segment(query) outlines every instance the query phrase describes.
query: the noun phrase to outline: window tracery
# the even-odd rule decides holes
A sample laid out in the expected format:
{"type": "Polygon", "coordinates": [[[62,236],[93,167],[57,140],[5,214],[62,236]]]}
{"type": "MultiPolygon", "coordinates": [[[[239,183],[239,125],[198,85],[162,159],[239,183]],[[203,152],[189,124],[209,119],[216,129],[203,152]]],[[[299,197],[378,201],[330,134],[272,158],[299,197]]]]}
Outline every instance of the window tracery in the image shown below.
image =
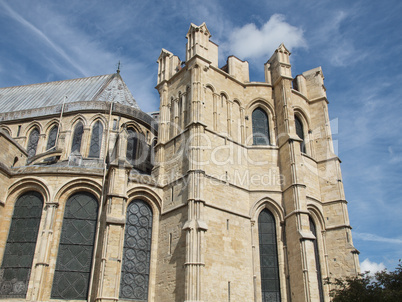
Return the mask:
{"type": "Polygon", "coordinates": [[[27,291],[31,270],[38,234],[43,205],[43,198],[38,192],[30,191],[19,197],[15,204],[8,237],[4,253],[2,264],[0,271],[0,298],[25,298],[27,291]]]}
{"type": "Polygon", "coordinates": [[[87,299],[92,260],[97,219],[98,203],[93,195],[85,192],[80,192],[71,196],[68,200],[66,204],[56,266],[51,295],[52,298],[65,299],[87,299]]]}
{"type": "Polygon", "coordinates": [[[152,210],[143,200],[135,200],[129,204],[127,209],[123,255],[120,288],[120,298],[141,301],[147,301],[148,293],[150,263],[151,251],[152,227],[152,210]]]}
{"type": "Polygon", "coordinates": [[[39,141],[39,132],[38,128],[35,127],[31,132],[29,136],[28,142],[28,146],[27,150],[28,154],[28,157],[32,157],[36,155],[38,143],[39,141]]]}

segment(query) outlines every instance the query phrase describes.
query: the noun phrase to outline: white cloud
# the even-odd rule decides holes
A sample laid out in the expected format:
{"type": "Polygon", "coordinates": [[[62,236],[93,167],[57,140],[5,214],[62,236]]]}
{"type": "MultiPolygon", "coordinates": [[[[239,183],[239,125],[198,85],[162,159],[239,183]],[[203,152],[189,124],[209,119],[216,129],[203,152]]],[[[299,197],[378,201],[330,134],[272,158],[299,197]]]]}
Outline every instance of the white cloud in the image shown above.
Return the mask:
{"type": "Polygon", "coordinates": [[[229,39],[230,49],[233,53],[243,59],[251,58],[251,59],[270,56],[281,43],[284,43],[289,50],[300,47],[306,48],[307,44],[304,38],[302,29],[291,25],[285,21],[285,16],[278,14],[274,14],[270,18],[260,29],[255,24],[251,23],[239,28],[235,28],[231,34],[229,39]]]}
{"type": "Polygon", "coordinates": [[[362,273],[368,271],[370,276],[374,276],[375,273],[386,269],[385,265],[381,262],[381,263],[372,262],[367,258],[362,262],[360,264],[360,268],[362,273]]]}

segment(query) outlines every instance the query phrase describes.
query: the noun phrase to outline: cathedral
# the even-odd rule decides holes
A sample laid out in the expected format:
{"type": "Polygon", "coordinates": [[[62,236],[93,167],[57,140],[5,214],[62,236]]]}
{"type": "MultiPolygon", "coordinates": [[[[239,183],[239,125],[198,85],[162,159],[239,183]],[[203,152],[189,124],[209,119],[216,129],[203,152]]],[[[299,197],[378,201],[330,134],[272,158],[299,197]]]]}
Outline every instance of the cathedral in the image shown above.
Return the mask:
{"type": "Polygon", "coordinates": [[[265,82],[250,82],[248,62],[233,56],[228,57],[225,66],[218,68],[218,45],[210,40],[211,35],[204,22],[201,26],[191,24],[187,34],[185,61],[163,48],[158,59],[157,88],[160,96],[160,111],[148,114],[141,111],[118,71],[114,74],[13,87],[0,88],[0,193],[0,301],[77,301],[110,302],[119,301],[202,302],[279,302],[330,301],[331,286],[324,280],[356,275],[359,271],[358,252],[353,245],[340,167],[340,159],[334,154],[323,73],[320,66],[292,78],[289,50],[282,43],[264,65],[265,82]]]}

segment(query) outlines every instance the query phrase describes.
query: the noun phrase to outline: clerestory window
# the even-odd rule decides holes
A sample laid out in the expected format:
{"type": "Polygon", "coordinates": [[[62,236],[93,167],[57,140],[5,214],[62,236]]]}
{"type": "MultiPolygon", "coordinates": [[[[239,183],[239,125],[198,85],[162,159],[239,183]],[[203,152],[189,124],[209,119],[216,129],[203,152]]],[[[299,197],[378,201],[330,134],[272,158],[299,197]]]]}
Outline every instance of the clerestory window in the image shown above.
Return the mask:
{"type": "Polygon", "coordinates": [[[71,152],[77,151],[76,152],[80,153],[82,137],[83,135],[83,126],[82,122],[78,122],[76,126],[75,127],[73,137],[71,152]]]}
{"type": "Polygon", "coordinates": [[[94,125],[92,129],[91,141],[90,146],[89,157],[95,158],[99,158],[100,156],[103,132],[103,124],[99,121],[97,121],[94,125]]]}
{"type": "Polygon", "coordinates": [[[31,132],[29,136],[28,142],[28,146],[27,150],[28,154],[28,157],[32,157],[36,155],[39,138],[39,132],[38,128],[35,127],[31,132]]]}
{"type": "Polygon", "coordinates": [[[48,150],[54,147],[56,143],[58,131],[58,126],[56,125],[54,126],[53,126],[49,132],[49,134],[47,144],[46,150],[48,150]]]}

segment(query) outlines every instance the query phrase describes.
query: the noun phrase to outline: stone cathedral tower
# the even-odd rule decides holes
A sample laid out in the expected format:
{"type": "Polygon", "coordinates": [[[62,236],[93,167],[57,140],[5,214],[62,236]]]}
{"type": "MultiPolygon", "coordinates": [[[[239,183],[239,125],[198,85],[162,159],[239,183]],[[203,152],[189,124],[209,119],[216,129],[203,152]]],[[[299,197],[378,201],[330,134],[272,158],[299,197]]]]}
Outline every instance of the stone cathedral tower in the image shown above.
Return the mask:
{"type": "Polygon", "coordinates": [[[0,275],[0,301],[73,301],[108,302],[112,301],[201,302],[279,302],[329,301],[329,288],[324,279],[354,275],[359,271],[358,252],[353,246],[338,157],[334,155],[322,69],[317,68],[292,78],[289,51],[281,44],[265,65],[265,82],[250,82],[248,63],[231,55],[223,68],[218,68],[218,46],[210,41],[210,33],[205,24],[198,26],[192,24],[187,34],[186,58],[184,62],[164,48],[158,59],[157,89],[160,95],[160,111],[151,116],[141,111],[119,73],[46,83],[0,88],[0,275]]]}
{"type": "Polygon", "coordinates": [[[187,34],[186,61],[182,62],[178,57],[163,49],[158,60],[158,89],[160,96],[159,139],[156,150],[158,164],[155,171],[163,185],[163,213],[160,223],[160,243],[164,248],[159,249],[156,288],[157,297],[165,297],[166,301],[329,301],[329,287],[322,281],[328,277],[337,277],[354,274],[359,270],[357,252],[353,246],[340,169],[340,160],[334,153],[331,135],[323,73],[319,67],[292,78],[289,59],[290,53],[282,43],[265,65],[265,82],[250,82],[247,62],[231,56],[223,68],[218,68],[218,46],[210,40],[211,35],[205,23],[200,26],[192,24],[187,34]]]}

